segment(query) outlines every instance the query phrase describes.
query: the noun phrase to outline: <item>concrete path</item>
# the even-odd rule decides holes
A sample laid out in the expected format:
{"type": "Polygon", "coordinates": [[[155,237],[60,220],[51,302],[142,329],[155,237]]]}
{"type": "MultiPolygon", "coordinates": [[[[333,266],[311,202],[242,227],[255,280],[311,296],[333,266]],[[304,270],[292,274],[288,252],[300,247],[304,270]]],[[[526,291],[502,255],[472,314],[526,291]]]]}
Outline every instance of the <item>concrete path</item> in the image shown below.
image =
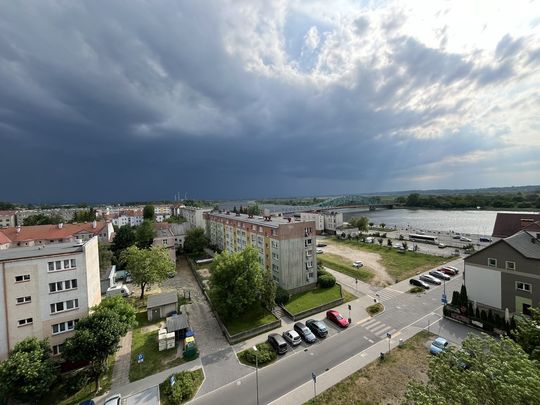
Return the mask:
{"type": "Polygon", "coordinates": [[[120,340],[120,347],[115,356],[115,362],[113,366],[112,383],[111,390],[113,391],[124,385],[129,384],[129,376],[131,356],[132,330],[131,330],[120,340]]]}

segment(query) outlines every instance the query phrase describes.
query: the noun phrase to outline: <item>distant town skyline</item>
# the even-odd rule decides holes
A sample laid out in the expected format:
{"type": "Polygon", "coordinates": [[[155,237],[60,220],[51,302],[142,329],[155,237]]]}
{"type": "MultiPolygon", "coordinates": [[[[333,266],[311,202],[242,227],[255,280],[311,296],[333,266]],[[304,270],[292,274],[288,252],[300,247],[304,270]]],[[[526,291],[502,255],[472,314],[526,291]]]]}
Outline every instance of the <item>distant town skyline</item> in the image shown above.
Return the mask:
{"type": "Polygon", "coordinates": [[[507,1],[462,3],[442,2],[358,2],[292,1],[266,2],[175,1],[143,2],[59,2],[43,0],[37,3],[6,2],[0,16],[0,170],[3,174],[0,201],[44,203],[138,201],[172,199],[177,191],[194,199],[248,199],[268,197],[361,194],[421,189],[462,189],[537,184],[540,177],[540,13],[536,2],[513,4],[507,1]]]}

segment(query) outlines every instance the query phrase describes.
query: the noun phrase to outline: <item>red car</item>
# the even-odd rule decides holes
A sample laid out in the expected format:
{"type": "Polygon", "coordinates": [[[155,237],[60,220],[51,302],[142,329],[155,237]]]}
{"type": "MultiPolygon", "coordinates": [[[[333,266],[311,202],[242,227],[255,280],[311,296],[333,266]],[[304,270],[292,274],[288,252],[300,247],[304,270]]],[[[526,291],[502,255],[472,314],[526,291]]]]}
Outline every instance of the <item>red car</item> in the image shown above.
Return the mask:
{"type": "Polygon", "coordinates": [[[326,314],[327,318],[334,323],[339,326],[343,328],[345,328],[349,326],[349,324],[348,320],[343,317],[342,316],[338,311],[333,310],[329,310],[326,314]]]}
{"type": "Polygon", "coordinates": [[[453,276],[457,274],[457,272],[452,268],[447,267],[443,267],[437,270],[439,271],[450,276],[453,276]]]}

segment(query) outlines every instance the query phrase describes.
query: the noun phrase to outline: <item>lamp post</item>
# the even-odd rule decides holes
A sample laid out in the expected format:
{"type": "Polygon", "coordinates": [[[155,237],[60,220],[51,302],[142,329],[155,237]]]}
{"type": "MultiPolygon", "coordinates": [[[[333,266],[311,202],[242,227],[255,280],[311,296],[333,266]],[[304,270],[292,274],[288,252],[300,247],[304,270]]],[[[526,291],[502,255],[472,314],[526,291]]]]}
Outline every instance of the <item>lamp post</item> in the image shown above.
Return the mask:
{"type": "Polygon", "coordinates": [[[259,405],[259,393],[258,374],[258,350],[256,346],[254,344],[253,349],[255,351],[256,365],[256,396],[257,402],[256,400],[257,405],[259,405]]]}

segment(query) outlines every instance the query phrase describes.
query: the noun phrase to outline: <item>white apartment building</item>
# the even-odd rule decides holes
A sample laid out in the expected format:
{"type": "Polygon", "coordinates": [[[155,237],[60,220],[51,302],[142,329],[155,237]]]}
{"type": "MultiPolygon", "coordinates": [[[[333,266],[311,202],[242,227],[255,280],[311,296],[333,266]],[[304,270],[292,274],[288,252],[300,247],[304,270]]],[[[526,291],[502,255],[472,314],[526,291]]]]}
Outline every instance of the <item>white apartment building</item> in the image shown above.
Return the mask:
{"type": "Polygon", "coordinates": [[[213,244],[222,250],[233,252],[243,251],[247,246],[253,246],[259,253],[259,261],[262,267],[271,271],[274,279],[280,286],[294,293],[309,289],[315,286],[317,279],[316,239],[314,221],[296,222],[288,219],[272,217],[253,217],[247,215],[213,211],[204,214],[207,222],[207,234],[213,244]]]}
{"type": "Polygon", "coordinates": [[[318,234],[324,232],[324,219],[323,215],[319,212],[303,212],[301,213],[300,214],[300,220],[304,222],[307,221],[314,221],[315,223],[315,228],[318,234]]]}
{"type": "Polygon", "coordinates": [[[338,212],[334,211],[323,211],[324,223],[324,228],[326,232],[333,233],[335,234],[337,229],[343,225],[343,213],[338,212]]]}
{"type": "Polygon", "coordinates": [[[101,302],[98,238],[94,237],[84,242],[74,242],[11,248],[0,251],[0,345],[0,361],[5,359],[17,343],[28,337],[48,338],[55,356],[62,352],[62,345],[68,337],[72,336],[74,327],[78,320],[87,315],[90,308],[101,302]]]}
{"type": "Polygon", "coordinates": [[[0,211],[0,228],[7,227],[14,227],[16,224],[16,212],[14,211],[8,211],[2,210],[4,211],[0,211]]]}
{"type": "Polygon", "coordinates": [[[212,208],[187,207],[185,206],[176,206],[175,209],[175,214],[184,217],[189,224],[193,227],[197,227],[205,229],[206,227],[206,222],[204,216],[204,214],[212,211],[212,208]]]}

